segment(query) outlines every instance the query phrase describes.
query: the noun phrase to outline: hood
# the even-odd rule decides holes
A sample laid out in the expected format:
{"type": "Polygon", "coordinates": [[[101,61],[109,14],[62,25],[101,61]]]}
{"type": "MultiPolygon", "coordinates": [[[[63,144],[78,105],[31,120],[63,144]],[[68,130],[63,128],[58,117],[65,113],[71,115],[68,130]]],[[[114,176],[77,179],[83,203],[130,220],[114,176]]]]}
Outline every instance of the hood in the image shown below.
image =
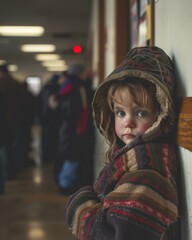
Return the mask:
{"type": "Polygon", "coordinates": [[[164,133],[168,133],[172,128],[174,124],[175,120],[173,97],[175,86],[175,78],[174,73],[173,64],[171,60],[167,54],[161,49],[155,46],[153,47],[137,47],[133,49],[126,55],[124,60],[101,84],[96,91],[93,101],[93,115],[97,126],[102,134],[102,129],[105,129],[105,126],[100,126],[101,118],[101,114],[102,108],[106,103],[106,98],[109,87],[112,82],[118,80],[120,81],[126,78],[133,78],[131,77],[141,78],[151,82],[155,84],[156,88],[156,96],[158,101],[160,105],[160,113],[156,122],[145,133],[142,137],[142,141],[146,142],[155,138],[163,134],[164,133]]]}

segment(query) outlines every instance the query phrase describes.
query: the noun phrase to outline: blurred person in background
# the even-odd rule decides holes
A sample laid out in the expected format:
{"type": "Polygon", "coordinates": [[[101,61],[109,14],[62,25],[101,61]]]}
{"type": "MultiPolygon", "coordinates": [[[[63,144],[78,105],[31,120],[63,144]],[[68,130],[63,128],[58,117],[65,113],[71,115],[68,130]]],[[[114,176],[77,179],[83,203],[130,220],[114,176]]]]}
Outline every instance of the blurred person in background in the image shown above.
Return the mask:
{"type": "Polygon", "coordinates": [[[18,150],[18,142],[20,138],[21,114],[20,114],[22,102],[22,94],[21,85],[18,81],[13,78],[9,72],[7,63],[6,64],[0,65],[0,90],[2,93],[3,97],[5,101],[5,120],[6,124],[5,135],[5,147],[6,157],[7,179],[15,179],[17,174],[18,173],[20,169],[20,165],[18,162],[19,151],[18,150]]]}
{"type": "Polygon", "coordinates": [[[76,190],[80,186],[84,185],[87,172],[83,172],[87,157],[88,152],[87,143],[87,133],[89,128],[90,112],[90,104],[85,86],[83,81],[86,77],[86,69],[84,65],[80,63],[72,63],[69,67],[67,75],[61,76],[61,86],[57,98],[59,106],[59,128],[58,151],[58,156],[55,165],[55,176],[60,192],[64,194],[69,194],[76,190]]]}
{"type": "Polygon", "coordinates": [[[58,127],[58,104],[55,105],[52,101],[53,96],[57,93],[59,89],[59,85],[58,81],[60,76],[58,74],[54,74],[47,82],[42,89],[39,95],[39,116],[40,124],[42,128],[41,142],[42,150],[42,160],[46,162],[47,161],[52,161],[56,158],[57,152],[58,127]]]}
{"type": "Polygon", "coordinates": [[[26,81],[25,81],[21,83],[22,90],[21,95],[22,93],[22,103],[20,107],[21,127],[20,143],[19,145],[20,149],[19,150],[20,154],[21,170],[23,170],[27,167],[35,165],[34,164],[34,159],[29,158],[29,153],[31,149],[32,139],[31,129],[35,121],[35,97],[28,88],[28,85],[26,81]]]}
{"type": "Polygon", "coordinates": [[[87,124],[87,129],[85,133],[84,134],[84,145],[83,143],[84,148],[82,152],[83,152],[83,163],[81,169],[81,180],[83,184],[81,185],[88,185],[93,183],[94,177],[94,157],[95,137],[95,127],[93,118],[91,105],[95,91],[93,89],[92,82],[94,75],[93,71],[87,69],[84,75],[84,76],[81,80],[81,84],[85,87],[87,98],[88,98],[87,103],[87,109],[88,109],[87,113],[88,117],[87,124]]]}
{"type": "Polygon", "coordinates": [[[6,173],[5,150],[5,130],[6,126],[5,117],[5,100],[3,95],[1,91],[0,92],[0,194],[3,194],[5,190],[6,173]]]}

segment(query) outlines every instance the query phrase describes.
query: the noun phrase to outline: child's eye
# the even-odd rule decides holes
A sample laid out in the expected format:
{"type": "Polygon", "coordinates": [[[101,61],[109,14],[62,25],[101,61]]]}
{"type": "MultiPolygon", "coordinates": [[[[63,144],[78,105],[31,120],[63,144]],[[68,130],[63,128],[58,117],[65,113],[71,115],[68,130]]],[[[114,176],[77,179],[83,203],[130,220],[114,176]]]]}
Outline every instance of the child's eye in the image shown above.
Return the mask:
{"type": "Polygon", "coordinates": [[[116,111],[116,115],[120,117],[124,117],[125,116],[125,112],[123,111],[116,111]]]}
{"type": "Polygon", "coordinates": [[[137,116],[140,117],[144,117],[148,115],[148,112],[144,110],[141,110],[137,111],[137,116]]]}

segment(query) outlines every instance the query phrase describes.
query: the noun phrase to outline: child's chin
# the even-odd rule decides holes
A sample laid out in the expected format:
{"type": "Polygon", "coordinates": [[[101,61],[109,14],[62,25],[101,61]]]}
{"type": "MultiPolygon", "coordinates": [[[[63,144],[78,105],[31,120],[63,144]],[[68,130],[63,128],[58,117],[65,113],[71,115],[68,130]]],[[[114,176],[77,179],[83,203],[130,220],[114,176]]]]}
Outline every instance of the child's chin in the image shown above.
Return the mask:
{"type": "Polygon", "coordinates": [[[135,139],[130,139],[128,140],[127,140],[123,143],[125,143],[125,145],[132,143],[135,139]]]}

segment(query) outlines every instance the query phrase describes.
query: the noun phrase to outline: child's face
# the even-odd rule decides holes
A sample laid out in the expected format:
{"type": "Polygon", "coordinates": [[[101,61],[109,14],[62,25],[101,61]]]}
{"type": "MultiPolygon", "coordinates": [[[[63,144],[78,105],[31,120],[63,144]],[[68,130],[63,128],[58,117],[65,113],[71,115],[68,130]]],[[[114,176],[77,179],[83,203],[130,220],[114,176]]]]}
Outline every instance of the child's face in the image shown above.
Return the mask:
{"type": "Polygon", "coordinates": [[[132,99],[129,90],[127,89],[117,96],[117,101],[114,102],[115,124],[115,129],[116,133],[120,140],[126,144],[128,144],[142,135],[143,135],[146,130],[155,122],[157,118],[157,114],[155,110],[156,109],[150,109],[146,107],[141,107],[136,104],[132,99]]]}

